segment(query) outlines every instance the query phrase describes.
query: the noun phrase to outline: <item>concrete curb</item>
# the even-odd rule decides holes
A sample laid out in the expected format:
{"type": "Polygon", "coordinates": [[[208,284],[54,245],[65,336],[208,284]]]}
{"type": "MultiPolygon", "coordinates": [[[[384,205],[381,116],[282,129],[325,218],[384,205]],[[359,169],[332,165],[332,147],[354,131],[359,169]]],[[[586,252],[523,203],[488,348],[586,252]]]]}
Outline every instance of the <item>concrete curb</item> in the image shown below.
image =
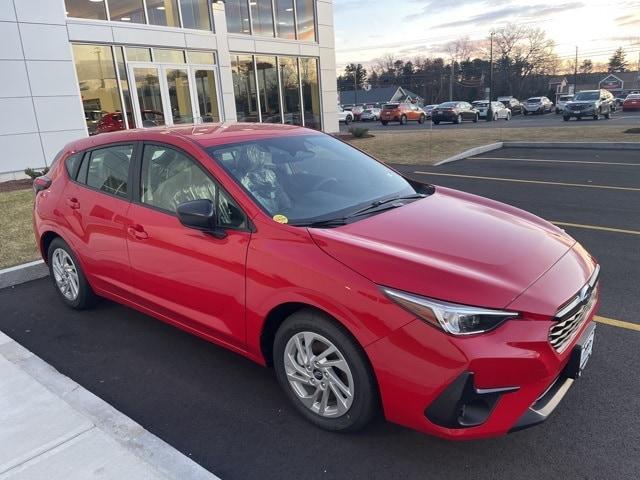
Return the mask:
{"type": "Polygon", "coordinates": [[[41,260],[31,262],[0,270],[0,289],[9,287],[48,276],[49,272],[47,265],[41,260]]]}
{"type": "Polygon", "coordinates": [[[0,355],[15,365],[80,414],[88,419],[98,429],[128,452],[159,473],[168,480],[220,480],[220,479],[157,437],[101,399],[60,373],[44,361],[0,331],[0,355]]]}
{"type": "Polygon", "coordinates": [[[539,148],[560,149],[564,148],[571,149],[613,150],[640,150],[640,142],[521,142],[502,142],[503,148],[539,148]]]}
{"type": "Polygon", "coordinates": [[[460,153],[434,164],[434,166],[439,166],[448,163],[460,160],[467,158],[471,156],[477,155],[499,149],[503,147],[503,142],[498,142],[490,144],[473,148],[460,153]]]}

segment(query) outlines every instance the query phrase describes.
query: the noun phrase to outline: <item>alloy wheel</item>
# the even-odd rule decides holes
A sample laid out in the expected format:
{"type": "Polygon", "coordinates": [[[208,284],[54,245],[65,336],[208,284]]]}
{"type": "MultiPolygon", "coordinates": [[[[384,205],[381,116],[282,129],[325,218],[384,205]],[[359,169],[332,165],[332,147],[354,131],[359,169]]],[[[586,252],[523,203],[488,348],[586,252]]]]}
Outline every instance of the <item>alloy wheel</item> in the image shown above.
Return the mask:
{"type": "Polygon", "coordinates": [[[354,399],[354,380],[349,366],[344,356],[336,346],[325,337],[314,332],[302,331],[292,336],[287,343],[284,352],[284,366],[289,384],[300,401],[306,408],[322,417],[333,418],[340,417],[349,411],[354,399]]]}
{"type": "Polygon", "coordinates": [[[52,268],[56,285],[64,297],[70,301],[74,301],[78,298],[79,292],[79,278],[76,266],[69,254],[63,248],[58,248],[53,252],[52,261],[52,268]]]}

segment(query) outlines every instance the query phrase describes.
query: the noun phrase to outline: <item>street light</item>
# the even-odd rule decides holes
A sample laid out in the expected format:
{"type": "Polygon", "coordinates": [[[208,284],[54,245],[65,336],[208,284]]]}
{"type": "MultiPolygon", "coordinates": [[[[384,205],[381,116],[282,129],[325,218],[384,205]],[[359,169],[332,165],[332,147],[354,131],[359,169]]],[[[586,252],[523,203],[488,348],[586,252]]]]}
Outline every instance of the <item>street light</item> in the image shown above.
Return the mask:
{"type": "Polygon", "coordinates": [[[493,121],[492,99],[493,95],[493,38],[495,34],[495,31],[491,31],[490,36],[490,49],[489,82],[489,102],[486,121],[493,121]]]}

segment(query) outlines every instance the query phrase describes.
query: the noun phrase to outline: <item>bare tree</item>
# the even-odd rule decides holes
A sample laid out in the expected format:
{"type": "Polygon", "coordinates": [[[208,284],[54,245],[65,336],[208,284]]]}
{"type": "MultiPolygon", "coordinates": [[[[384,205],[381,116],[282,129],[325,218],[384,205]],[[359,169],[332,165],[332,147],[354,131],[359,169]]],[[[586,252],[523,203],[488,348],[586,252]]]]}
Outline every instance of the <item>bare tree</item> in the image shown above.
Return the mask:
{"type": "Polygon", "coordinates": [[[449,42],[446,46],[446,50],[453,63],[459,63],[466,60],[469,60],[471,56],[476,52],[476,46],[470,40],[468,36],[449,42]]]}

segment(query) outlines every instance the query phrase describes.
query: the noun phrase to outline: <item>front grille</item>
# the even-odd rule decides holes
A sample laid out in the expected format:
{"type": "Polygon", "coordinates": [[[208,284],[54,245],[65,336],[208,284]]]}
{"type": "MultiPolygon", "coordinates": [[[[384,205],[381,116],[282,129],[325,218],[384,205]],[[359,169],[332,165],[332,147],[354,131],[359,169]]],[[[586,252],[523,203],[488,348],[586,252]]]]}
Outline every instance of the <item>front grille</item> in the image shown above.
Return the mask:
{"type": "Polygon", "coordinates": [[[587,284],[571,299],[562,307],[558,311],[555,317],[556,322],[551,328],[549,332],[549,341],[556,351],[563,352],[573,339],[590,312],[597,301],[598,293],[598,278],[600,269],[598,265],[587,284]]]}

